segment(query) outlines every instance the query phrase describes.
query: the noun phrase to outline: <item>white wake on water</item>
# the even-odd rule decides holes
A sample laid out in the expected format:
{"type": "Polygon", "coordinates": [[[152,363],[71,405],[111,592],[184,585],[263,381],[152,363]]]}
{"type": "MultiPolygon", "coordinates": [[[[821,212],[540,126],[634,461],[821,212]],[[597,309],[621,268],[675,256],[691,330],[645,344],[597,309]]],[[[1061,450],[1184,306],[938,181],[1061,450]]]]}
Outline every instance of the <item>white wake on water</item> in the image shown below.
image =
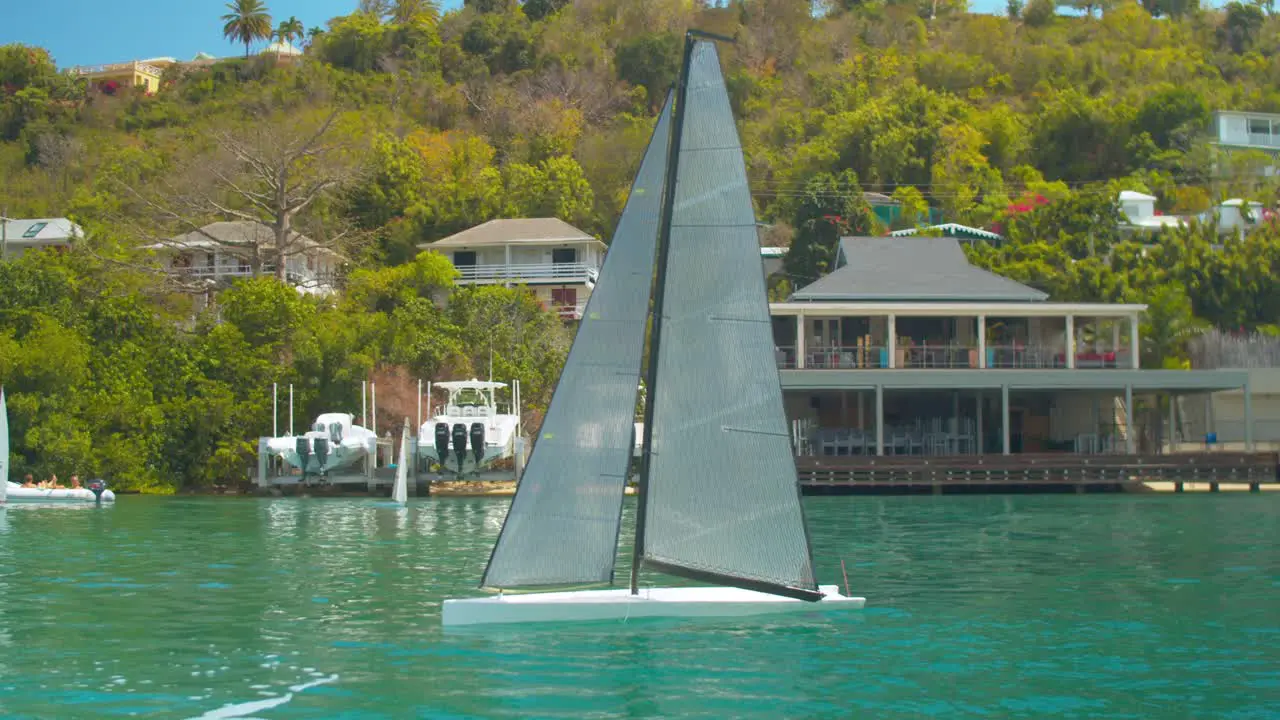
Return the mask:
{"type": "Polygon", "coordinates": [[[224,720],[233,718],[243,720],[257,720],[252,717],[252,713],[270,709],[290,702],[293,698],[295,693],[299,693],[311,688],[337,681],[339,677],[337,674],[288,687],[290,692],[282,696],[256,701],[227,705],[192,719],[193,720],[224,720]]]}

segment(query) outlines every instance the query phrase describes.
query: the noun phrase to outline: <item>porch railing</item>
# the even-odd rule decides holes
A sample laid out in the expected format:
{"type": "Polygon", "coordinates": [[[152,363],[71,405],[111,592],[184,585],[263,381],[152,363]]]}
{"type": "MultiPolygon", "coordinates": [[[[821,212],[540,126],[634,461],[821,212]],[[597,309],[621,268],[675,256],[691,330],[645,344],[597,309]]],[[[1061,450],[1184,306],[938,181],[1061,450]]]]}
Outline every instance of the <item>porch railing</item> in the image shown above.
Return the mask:
{"type": "MultiPolygon", "coordinates": [[[[978,348],[961,345],[922,345],[897,346],[893,365],[895,369],[976,369],[982,367],[978,348]]],[[[805,348],[804,369],[886,369],[890,367],[889,349],[885,346],[864,345],[805,348]]],[[[986,351],[986,367],[993,369],[1065,369],[1067,365],[1065,351],[1051,346],[987,346],[986,351]]],[[[1132,367],[1128,350],[1078,350],[1074,367],[1078,369],[1107,369],[1132,367]]],[[[797,348],[793,346],[775,346],[776,365],[781,369],[797,369],[797,348]]]]}
{"type": "Polygon", "coordinates": [[[469,283],[502,282],[533,283],[564,282],[595,282],[598,275],[598,268],[584,263],[537,263],[529,264],[465,265],[456,267],[459,273],[458,282],[469,283]]]}

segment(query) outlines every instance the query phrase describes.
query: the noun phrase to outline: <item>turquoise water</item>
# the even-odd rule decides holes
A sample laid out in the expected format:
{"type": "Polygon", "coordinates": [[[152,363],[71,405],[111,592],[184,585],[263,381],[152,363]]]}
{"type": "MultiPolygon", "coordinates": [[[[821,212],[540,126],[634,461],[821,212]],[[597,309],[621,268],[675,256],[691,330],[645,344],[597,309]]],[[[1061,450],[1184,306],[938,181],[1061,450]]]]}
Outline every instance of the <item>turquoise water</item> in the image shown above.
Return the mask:
{"type": "Polygon", "coordinates": [[[0,716],[8,718],[116,717],[429,718],[867,717],[1280,718],[1280,498],[1280,494],[815,498],[806,499],[821,581],[840,582],[843,557],[853,592],[869,597],[868,610],[818,619],[706,623],[656,622],[443,634],[438,619],[442,597],[471,595],[507,506],[507,500],[414,499],[406,511],[368,500],[123,498],[114,508],[0,509],[0,716]]]}

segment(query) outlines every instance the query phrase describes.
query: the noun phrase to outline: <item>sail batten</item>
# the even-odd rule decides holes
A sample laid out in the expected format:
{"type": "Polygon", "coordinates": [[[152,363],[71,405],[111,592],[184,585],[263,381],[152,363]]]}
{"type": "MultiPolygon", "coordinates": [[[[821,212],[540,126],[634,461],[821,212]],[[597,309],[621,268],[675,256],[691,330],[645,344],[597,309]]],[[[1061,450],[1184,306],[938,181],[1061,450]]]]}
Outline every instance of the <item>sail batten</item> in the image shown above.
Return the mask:
{"type": "Polygon", "coordinates": [[[741,147],[714,43],[692,42],[676,125],[680,130],[669,226],[661,251],[662,303],[655,383],[649,394],[651,424],[644,489],[641,557],[646,567],[687,577],[809,600],[819,599],[781,394],[754,215],[741,147]]]}
{"type": "Polygon", "coordinates": [[[623,212],[533,450],[482,579],[482,587],[501,588],[561,586],[612,581],[627,473],[634,451],[634,418],[647,320],[671,114],[670,99],[660,115],[623,212]]]}

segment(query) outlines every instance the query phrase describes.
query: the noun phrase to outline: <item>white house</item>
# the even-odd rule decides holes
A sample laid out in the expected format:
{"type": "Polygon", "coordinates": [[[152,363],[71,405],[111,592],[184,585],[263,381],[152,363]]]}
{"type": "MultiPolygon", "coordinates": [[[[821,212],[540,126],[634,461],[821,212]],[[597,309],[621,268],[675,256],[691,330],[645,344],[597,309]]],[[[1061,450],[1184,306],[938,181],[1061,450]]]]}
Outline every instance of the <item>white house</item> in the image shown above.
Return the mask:
{"type": "Polygon", "coordinates": [[[1214,112],[1211,143],[1224,151],[1241,150],[1250,150],[1261,151],[1270,155],[1276,162],[1262,169],[1262,174],[1268,176],[1274,175],[1280,172],[1280,114],[1226,110],[1214,112]]]}
{"type": "Polygon", "coordinates": [[[557,218],[530,218],[526,219],[495,219],[435,242],[420,244],[420,248],[437,251],[447,256],[460,273],[456,281],[459,285],[481,284],[527,285],[546,307],[557,310],[565,319],[580,320],[587,301],[595,285],[606,251],[605,243],[557,218]]]}
{"type": "Polygon", "coordinates": [[[50,248],[64,250],[70,247],[72,243],[84,237],[83,230],[67,218],[16,219],[0,218],[0,253],[5,258],[13,258],[23,255],[26,251],[50,248]]]}
{"type": "MultiPolygon", "coordinates": [[[[1123,229],[1134,231],[1154,232],[1168,228],[1187,226],[1193,218],[1180,216],[1157,214],[1155,207],[1156,197],[1133,191],[1122,191],[1118,198],[1121,213],[1124,219],[1123,229]]],[[[1219,233],[1230,234],[1250,231],[1263,221],[1266,210],[1262,203],[1235,198],[1227,200],[1212,208],[1194,216],[1200,223],[1215,224],[1219,233]]]]}
{"type": "MultiPolygon", "coordinates": [[[[211,289],[233,280],[252,276],[251,253],[254,245],[269,250],[274,246],[274,231],[264,224],[246,221],[212,223],[193,231],[147,247],[157,254],[166,270],[182,278],[207,281],[211,289]]],[[[337,271],[344,260],[341,255],[297,233],[293,233],[291,244],[297,250],[286,257],[286,280],[301,292],[313,294],[328,294],[334,290],[337,271]]],[[[266,263],[261,270],[262,275],[273,275],[276,269],[274,263],[266,263]]]]}

